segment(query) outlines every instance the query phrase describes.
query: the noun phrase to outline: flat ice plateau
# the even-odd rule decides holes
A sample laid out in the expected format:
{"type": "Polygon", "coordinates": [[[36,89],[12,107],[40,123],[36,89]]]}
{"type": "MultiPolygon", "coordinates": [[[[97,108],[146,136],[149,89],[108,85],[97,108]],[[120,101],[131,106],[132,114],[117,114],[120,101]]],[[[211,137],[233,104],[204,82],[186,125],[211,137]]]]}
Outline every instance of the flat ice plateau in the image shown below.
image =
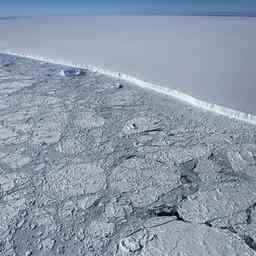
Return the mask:
{"type": "Polygon", "coordinates": [[[52,60],[62,63],[71,63],[79,65],[90,65],[102,68],[102,71],[110,70],[115,74],[122,73],[124,78],[170,95],[176,96],[200,107],[243,120],[256,123],[256,74],[255,70],[256,64],[256,18],[234,17],[185,17],[163,16],[115,16],[63,17],[55,17],[26,19],[4,20],[0,21],[0,51],[20,54],[52,60]],[[150,82],[149,86],[139,80],[150,82]],[[179,90],[180,94],[171,90],[179,90]]]}
{"type": "Polygon", "coordinates": [[[0,54],[0,256],[7,256],[168,256],[256,256],[256,126],[204,111],[164,95],[137,87],[130,83],[87,70],[75,70],[71,68],[14,56],[0,54]]]}

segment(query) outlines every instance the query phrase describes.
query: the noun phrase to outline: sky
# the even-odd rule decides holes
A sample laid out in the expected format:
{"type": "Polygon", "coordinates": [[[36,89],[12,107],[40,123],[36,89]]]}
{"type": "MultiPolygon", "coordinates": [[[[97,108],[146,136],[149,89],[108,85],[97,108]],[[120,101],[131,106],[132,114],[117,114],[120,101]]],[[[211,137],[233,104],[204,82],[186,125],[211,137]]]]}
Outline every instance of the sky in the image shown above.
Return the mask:
{"type": "Polygon", "coordinates": [[[7,16],[23,16],[52,15],[78,15],[98,13],[123,13],[127,12],[132,13],[156,13],[179,12],[238,12],[242,13],[251,12],[256,12],[256,0],[180,0],[131,0],[127,1],[121,0],[0,0],[0,17],[7,16]]]}

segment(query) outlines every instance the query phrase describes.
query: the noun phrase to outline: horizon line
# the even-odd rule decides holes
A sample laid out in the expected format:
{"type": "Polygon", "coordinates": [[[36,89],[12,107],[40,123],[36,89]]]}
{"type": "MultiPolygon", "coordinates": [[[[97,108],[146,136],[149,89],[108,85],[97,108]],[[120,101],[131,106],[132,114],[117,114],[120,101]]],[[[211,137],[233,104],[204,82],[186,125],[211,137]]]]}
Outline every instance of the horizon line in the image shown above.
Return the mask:
{"type": "Polygon", "coordinates": [[[139,15],[146,16],[150,15],[155,16],[155,15],[168,16],[191,16],[214,17],[256,17],[256,11],[249,12],[245,11],[163,11],[165,12],[157,11],[149,11],[145,12],[141,11],[111,11],[109,12],[105,11],[99,12],[101,11],[96,11],[94,12],[88,12],[83,14],[81,13],[76,13],[56,14],[52,14],[30,15],[14,15],[0,16],[0,20],[13,20],[21,18],[26,18],[49,17],[55,17],[76,16],[80,17],[83,16],[106,15],[139,15]]]}

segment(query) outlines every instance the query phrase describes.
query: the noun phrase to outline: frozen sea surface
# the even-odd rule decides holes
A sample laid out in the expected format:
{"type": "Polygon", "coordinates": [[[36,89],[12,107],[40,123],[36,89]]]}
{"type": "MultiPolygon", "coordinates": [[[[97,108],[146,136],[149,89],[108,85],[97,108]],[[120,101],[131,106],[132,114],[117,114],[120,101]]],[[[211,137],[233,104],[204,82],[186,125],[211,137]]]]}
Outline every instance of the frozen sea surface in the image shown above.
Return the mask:
{"type": "Polygon", "coordinates": [[[173,98],[137,87],[132,84],[87,70],[71,72],[71,68],[28,59],[0,54],[0,256],[18,255],[23,256],[150,256],[154,255],[225,256],[256,256],[256,127],[248,124],[200,110],[173,98]]]}
{"type": "Polygon", "coordinates": [[[255,70],[256,64],[256,19],[252,17],[248,18],[242,17],[194,17],[160,16],[128,16],[100,16],[78,17],[54,17],[31,19],[1,20],[0,25],[0,50],[11,50],[21,53],[81,64],[90,64],[110,70],[124,73],[169,88],[176,89],[205,101],[251,114],[256,114],[256,74],[255,70]]]}

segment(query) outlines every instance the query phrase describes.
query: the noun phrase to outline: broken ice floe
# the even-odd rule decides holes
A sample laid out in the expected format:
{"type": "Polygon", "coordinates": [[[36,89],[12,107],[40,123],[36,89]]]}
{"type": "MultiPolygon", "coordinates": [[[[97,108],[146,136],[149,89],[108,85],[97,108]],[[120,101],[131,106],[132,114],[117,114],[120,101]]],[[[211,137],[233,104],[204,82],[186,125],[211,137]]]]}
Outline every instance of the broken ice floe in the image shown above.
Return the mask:
{"type": "Polygon", "coordinates": [[[144,226],[132,235],[121,239],[118,248],[118,256],[128,256],[171,255],[175,256],[188,255],[206,256],[207,255],[211,256],[242,255],[252,256],[256,254],[235,235],[228,231],[211,228],[205,225],[198,225],[177,221],[172,218],[165,218],[165,222],[161,223],[160,224],[158,218],[150,220],[151,227],[144,226]]]}

